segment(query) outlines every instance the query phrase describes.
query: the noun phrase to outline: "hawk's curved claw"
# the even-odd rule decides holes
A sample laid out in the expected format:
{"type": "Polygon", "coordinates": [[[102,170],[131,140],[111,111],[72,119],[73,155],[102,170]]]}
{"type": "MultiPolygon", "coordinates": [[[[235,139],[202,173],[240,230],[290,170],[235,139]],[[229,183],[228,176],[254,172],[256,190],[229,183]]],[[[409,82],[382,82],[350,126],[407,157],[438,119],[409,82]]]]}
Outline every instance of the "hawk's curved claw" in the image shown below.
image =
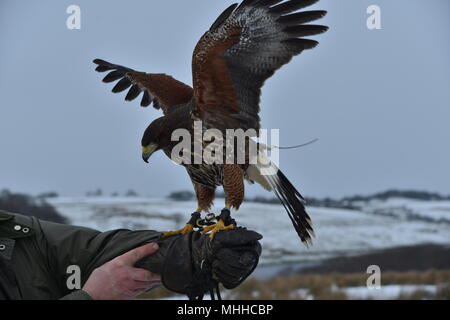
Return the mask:
{"type": "Polygon", "coordinates": [[[193,225],[188,223],[181,229],[175,231],[165,232],[164,232],[162,236],[165,237],[173,236],[174,235],[185,234],[189,233],[193,231],[194,227],[193,225]]]}
{"type": "Polygon", "coordinates": [[[210,240],[213,240],[216,233],[220,231],[226,230],[230,230],[235,229],[235,225],[233,224],[227,225],[226,227],[224,222],[222,219],[218,219],[220,220],[215,224],[210,226],[205,227],[202,232],[202,233],[206,233],[211,232],[209,235],[210,240]]]}

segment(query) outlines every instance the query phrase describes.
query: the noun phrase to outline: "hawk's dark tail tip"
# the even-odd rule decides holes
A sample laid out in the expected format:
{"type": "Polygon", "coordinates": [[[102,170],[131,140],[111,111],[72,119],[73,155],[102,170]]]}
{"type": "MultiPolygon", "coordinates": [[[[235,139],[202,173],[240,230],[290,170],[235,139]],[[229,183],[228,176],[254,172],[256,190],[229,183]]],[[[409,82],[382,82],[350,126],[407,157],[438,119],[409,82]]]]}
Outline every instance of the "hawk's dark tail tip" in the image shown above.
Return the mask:
{"type": "Polygon", "coordinates": [[[276,176],[273,177],[274,192],[283,205],[289,216],[298,235],[304,244],[308,247],[312,244],[312,238],[314,233],[311,220],[304,207],[305,200],[302,196],[282,172],[281,170],[278,170],[276,176]]]}

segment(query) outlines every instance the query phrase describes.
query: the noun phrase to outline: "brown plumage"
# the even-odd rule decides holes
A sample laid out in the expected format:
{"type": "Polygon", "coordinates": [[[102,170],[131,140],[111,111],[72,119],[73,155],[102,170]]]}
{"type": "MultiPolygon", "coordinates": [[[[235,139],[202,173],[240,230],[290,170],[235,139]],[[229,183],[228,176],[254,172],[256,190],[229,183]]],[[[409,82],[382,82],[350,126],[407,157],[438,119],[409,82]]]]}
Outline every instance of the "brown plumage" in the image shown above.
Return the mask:
{"type": "Polygon", "coordinates": [[[194,187],[197,200],[198,204],[198,208],[199,208],[203,211],[209,211],[213,203],[215,197],[215,193],[216,189],[197,183],[193,182],[194,187]]]}
{"type": "Polygon", "coordinates": [[[148,74],[139,72],[129,73],[128,78],[134,83],[138,85],[142,90],[146,90],[153,95],[160,105],[163,110],[164,114],[168,114],[170,106],[179,105],[190,101],[193,95],[193,89],[189,86],[177,80],[170,76],[163,74],[148,74]]]}
{"type": "MultiPolygon", "coordinates": [[[[313,48],[319,43],[302,37],[320,34],[326,31],[327,27],[319,25],[305,24],[321,18],[326,15],[326,11],[297,11],[315,3],[318,0],[244,0],[240,5],[234,4],[224,11],[200,40],[194,50],[192,63],[193,81],[193,88],[163,74],[148,74],[98,59],[93,61],[98,65],[96,70],[100,72],[110,71],[103,81],[108,82],[118,81],[112,92],[119,92],[128,90],[125,100],[134,100],[143,92],[141,106],[147,106],[153,103],[154,107],[163,110],[164,116],[153,121],[146,130],[142,139],[143,157],[146,162],[152,153],[161,149],[170,157],[178,142],[170,139],[175,129],[187,129],[192,135],[194,121],[201,121],[203,129],[217,129],[224,134],[227,129],[260,130],[259,106],[261,89],[265,81],[278,69],[304,50],[313,48]]],[[[286,209],[295,229],[302,241],[309,242],[312,234],[311,222],[305,210],[302,197],[281,171],[272,163],[216,164],[210,164],[203,161],[197,164],[182,163],[192,180],[197,197],[199,211],[208,211],[212,204],[216,187],[223,186],[226,197],[226,207],[238,209],[244,199],[244,179],[258,183],[266,189],[274,192],[286,209]],[[268,167],[274,171],[270,176],[262,173],[268,167]]],[[[201,141],[201,145],[206,148],[210,142],[201,141]]],[[[195,149],[190,157],[194,158],[195,149]]],[[[196,141],[192,137],[191,144],[196,141]]]]}
{"type": "Polygon", "coordinates": [[[241,204],[244,198],[244,172],[241,167],[241,166],[233,164],[223,164],[224,171],[223,178],[223,187],[226,197],[225,202],[238,210],[241,204]]]}
{"type": "Polygon", "coordinates": [[[214,34],[210,33],[205,34],[196,46],[193,56],[193,79],[196,110],[208,112],[217,112],[218,107],[223,108],[222,112],[238,113],[240,109],[237,96],[229,70],[223,55],[225,51],[235,44],[239,42],[240,36],[240,28],[234,27],[221,34],[216,38],[214,34]]]}

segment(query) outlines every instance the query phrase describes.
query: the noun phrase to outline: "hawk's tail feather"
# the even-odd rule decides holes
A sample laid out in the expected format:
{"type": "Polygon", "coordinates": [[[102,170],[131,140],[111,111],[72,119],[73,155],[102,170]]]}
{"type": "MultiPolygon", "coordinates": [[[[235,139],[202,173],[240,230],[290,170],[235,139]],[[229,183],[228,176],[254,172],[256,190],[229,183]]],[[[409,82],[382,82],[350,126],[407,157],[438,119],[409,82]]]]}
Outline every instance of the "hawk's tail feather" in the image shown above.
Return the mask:
{"type": "Polygon", "coordinates": [[[314,233],[311,220],[305,209],[304,205],[305,201],[301,194],[296,189],[283,173],[282,171],[278,169],[276,175],[267,175],[267,180],[272,187],[275,194],[286,210],[297,233],[302,241],[307,247],[311,245],[312,241],[311,237],[314,236],[314,233]]]}
{"type": "Polygon", "coordinates": [[[311,220],[305,209],[305,201],[301,194],[297,190],[283,173],[267,156],[264,152],[259,152],[256,164],[250,164],[246,171],[248,181],[256,182],[268,191],[273,191],[286,210],[291,221],[298,235],[304,244],[308,247],[312,244],[311,238],[314,237],[314,233],[311,220]]]}

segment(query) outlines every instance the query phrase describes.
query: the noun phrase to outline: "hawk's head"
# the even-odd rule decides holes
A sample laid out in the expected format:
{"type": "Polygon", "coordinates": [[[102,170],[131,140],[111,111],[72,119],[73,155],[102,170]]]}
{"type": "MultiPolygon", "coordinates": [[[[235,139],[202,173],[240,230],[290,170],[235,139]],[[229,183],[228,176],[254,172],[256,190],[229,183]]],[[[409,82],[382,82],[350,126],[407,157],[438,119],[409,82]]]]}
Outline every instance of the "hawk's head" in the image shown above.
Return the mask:
{"type": "Polygon", "coordinates": [[[145,131],[141,141],[142,149],[142,157],[144,161],[148,163],[148,160],[153,153],[164,148],[164,147],[168,145],[167,135],[170,140],[170,134],[167,133],[167,128],[165,124],[165,117],[162,117],[155,120],[149,125],[145,131]]]}

